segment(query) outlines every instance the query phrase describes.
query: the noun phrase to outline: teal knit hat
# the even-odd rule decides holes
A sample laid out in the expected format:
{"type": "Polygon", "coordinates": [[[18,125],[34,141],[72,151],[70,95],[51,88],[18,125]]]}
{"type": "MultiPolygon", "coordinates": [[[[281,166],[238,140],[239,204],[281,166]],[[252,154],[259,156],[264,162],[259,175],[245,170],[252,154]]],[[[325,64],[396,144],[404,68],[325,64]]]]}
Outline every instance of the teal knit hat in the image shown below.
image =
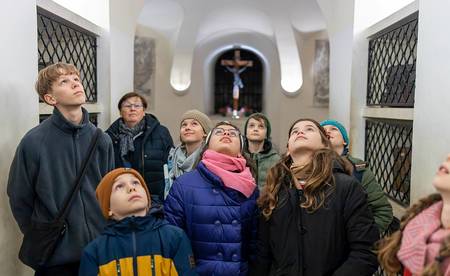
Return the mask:
{"type": "Polygon", "coordinates": [[[336,126],[334,127],[338,128],[341,134],[346,145],[345,147],[348,147],[349,143],[349,139],[348,134],[344,126],[339,122],[335,120],[327,120],[323,121],[319,124],[323,127],[329,125],[336,126]]]}
{"type": "Polygon", "coordinates": [[[247,128],[249,120],[252,119],[259,120],[254,118],[257,117],[258,117],[263,119],[267,130],[266,135],[266,139],[269,140],[271,139],[271,127],[270,123],[268,119],[264,114],[260,113],[252,113],[248,118],[245,123],[244,130],[245,138],[247,135],[247,128]]]}

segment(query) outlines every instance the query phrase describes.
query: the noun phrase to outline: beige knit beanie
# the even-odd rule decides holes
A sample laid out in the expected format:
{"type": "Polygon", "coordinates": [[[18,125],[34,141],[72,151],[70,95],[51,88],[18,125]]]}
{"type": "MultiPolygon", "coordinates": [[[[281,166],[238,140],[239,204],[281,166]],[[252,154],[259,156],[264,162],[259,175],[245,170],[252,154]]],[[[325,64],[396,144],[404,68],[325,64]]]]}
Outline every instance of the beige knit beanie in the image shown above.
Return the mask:
{"type": "Polygon", "coordinates": [[[205,114],[199,111],[200,110],[192,109],[194,110],[189,110],[185,112],[182,116],[180,124],[186,119],[193,119],[199,122],[203,129],[206,135],[207,134],[210,132],[210,131],[212,127],[212,123],[208,116],[205,114]]]}

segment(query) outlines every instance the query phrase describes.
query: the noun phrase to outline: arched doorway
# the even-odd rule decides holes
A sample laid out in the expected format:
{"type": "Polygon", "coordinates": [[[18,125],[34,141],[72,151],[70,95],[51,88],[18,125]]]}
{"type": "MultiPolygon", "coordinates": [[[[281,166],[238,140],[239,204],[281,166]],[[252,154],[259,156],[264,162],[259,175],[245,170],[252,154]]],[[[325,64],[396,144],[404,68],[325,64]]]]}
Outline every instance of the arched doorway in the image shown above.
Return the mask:
{"type": "Polygon", "coordinates": [[[228,108],[232,108],[233,104],[233,84],[234,78],[233,73],[229,71],[226,67],[222,65],[222,60],[235,60],[236,55],[240,55],[240,60],[245,61],[251,61],[252,65],[239,74],[243,84],[243,88],[240,89],[239,102],[239,109],[244,108],[246,115],[256,112],[261,112],[263,104],[263,70],[262,63],[258,56],[249,50],[239,49],[232,49],[221,54],[217,59],[215,64],[214,79],[214,114],[226,114],[228,108]]]}

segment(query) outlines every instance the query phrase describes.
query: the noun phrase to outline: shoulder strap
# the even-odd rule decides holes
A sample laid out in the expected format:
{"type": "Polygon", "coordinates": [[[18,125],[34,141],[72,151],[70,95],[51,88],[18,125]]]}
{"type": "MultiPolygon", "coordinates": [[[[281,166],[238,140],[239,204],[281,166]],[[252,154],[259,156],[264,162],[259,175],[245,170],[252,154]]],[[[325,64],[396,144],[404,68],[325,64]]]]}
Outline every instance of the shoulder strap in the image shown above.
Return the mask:
{"type": "Polygon", "coordinates": [[[87,166],[92,158],[97,147],[99,138],[101,136],[102,132],[100,128],[97,128],[93,138],[92,139],[88,149],[88,154],[84,159],[82,163],[81,168],[79,172],[75,181],[75,185],[71,193],[67,195],[64,201],[63,207],[58,214],[55,220],[57,222],[62,222],[66,217],[70,208],[70,207],[73,202],[75,197],[81,186],[81,181],[87,170],[87,166]]]}

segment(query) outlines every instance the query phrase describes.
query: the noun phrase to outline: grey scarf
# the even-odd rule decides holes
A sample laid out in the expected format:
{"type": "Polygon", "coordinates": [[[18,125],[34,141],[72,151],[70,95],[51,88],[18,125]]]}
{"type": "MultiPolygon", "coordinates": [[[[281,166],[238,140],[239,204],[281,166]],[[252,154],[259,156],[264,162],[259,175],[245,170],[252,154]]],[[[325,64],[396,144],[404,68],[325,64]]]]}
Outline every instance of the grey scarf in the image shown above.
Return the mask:
{"type": "Polygon", "coordinates": [[[131,128],[127,127],[123,121],[123,119],[119,120],[119,133],[120,145],[119,143],[120,149],[120,155],[125,162],[126,157],[129,151],[134,152],[135,149],[134,144],[134,140],[138,137],[144,132],[145,122],[145,118],[133,127],[131,128]]]}
{"type": "Polygon", "coordinates": [[[186,151],[185,147],[181,145],[171,149],[168,159],[172,166],[169,172],[169,178],[172,180],[180,176],[184,173],[192,170],[194,164],[197,160],[203,147],[203,143],[201,146],[188,156],[186,156],[186,151]]]}

